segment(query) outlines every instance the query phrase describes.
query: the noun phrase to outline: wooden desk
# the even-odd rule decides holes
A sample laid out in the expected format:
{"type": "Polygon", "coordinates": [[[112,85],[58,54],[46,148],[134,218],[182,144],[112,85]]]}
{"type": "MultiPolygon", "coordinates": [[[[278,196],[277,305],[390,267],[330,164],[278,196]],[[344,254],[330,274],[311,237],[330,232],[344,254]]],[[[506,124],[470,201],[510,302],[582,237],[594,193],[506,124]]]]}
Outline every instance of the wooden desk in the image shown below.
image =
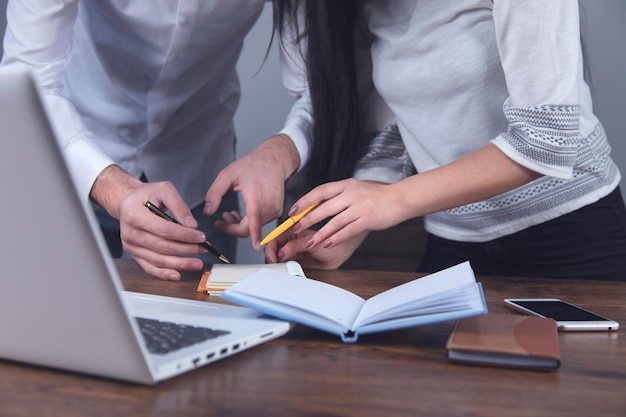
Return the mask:
{"type": "MultiPolygon", "coordinates": [[[[616,333],[560,333],[562,364],[558,371],[548,373],[460,365],[446,362],[444,345],[454,324],[444,323],[361,337],[356,344],[344,344],[335,336],[300,326],[281,338],[152,387],[147,387],[0,361],[0,416],[116,416],[383,416],[592,416],[626,416],[626,340],[623,329],[616,333]]],[[[617,320],[626,327],[626,282],[565,281],[515,278],[480,277],[491,312],[508,311],[501,301],[506,297],[560,297],[617,320]]],[[[308,276],[332,283],[367,297],[414,278],[417,274],[355,271],[309,271],[308,276]]],[[[210,297],[196,291],[199,273],[177,283],[159,281],[144,274],[134,261],[116,261],[127,290],[205,300],[210,297]]]]}

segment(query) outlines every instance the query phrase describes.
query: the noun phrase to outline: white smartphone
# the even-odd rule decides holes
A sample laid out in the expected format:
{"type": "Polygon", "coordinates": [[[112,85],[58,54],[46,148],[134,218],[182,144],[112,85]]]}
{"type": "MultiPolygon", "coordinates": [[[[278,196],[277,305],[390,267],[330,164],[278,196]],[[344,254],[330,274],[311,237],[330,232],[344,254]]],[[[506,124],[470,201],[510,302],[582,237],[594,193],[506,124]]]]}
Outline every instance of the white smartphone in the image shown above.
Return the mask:
{"type": "Polygon", "coordinates": [[[526,314],[555,319],[558,330],[565,331],[616,331],[619,327],[619,323],[559,299],[551,298],[545,298],[541,299],[504,299],[506,305],[516,311],[526,314]]]}

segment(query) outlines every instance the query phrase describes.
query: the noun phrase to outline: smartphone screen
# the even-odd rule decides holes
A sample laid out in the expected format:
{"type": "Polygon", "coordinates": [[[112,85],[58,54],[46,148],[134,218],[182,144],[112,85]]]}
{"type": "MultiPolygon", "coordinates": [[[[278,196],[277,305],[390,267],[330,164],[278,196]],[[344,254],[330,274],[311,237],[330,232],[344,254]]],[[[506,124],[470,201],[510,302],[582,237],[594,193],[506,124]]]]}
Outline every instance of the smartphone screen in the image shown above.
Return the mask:
{"type": "Polygon", "coordinates": [[[619,323],[558,299],[506,299],[505,303],[515,310],[528,314],[532,314],[554,319],[562,330],[617,330],[619,323]]]}
{"type": "Polygon", "coordinates": [[[600,316],[562,301],[550,301],[526,300],[524,301],[516,301],[516,304],[549,318],[552,318],[557,321],[601,321],[606,319],[600,316]]]}

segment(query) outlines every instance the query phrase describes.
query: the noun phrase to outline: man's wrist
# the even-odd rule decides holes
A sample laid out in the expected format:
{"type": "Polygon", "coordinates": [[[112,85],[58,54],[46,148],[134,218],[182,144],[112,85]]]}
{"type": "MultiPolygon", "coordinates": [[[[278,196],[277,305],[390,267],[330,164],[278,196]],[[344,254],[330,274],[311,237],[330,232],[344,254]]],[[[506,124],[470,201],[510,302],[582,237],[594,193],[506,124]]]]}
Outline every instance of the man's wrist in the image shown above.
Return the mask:
{"type": "Polygon", "coordinates": [[[274,136],[268,139],[259,146],[273,154],[277,166],[282,167],[283,178],[286,180],[300,167],[300,156],[294,143],[288,135],[282,133],[274,136]]]}
{"type": "Polygon", "coordinates": [[[90,191],[90,198],[97,204],[104,208],[114,218],[119,219],[120,205],[124,198],[137,187],[141,184],[141,181],[133,177],[124,171],[117,165],[109,165],[98,175],[90,191]]]}

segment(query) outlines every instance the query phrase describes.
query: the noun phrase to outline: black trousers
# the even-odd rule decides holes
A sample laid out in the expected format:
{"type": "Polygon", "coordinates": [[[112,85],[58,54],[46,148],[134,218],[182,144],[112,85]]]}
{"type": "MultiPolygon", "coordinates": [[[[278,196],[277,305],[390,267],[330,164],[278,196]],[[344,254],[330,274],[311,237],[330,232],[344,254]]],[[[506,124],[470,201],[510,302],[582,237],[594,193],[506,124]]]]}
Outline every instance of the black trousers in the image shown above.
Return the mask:
{"type": "Polygon", "coordinates": [[[626,280],[626,211],[619,187],[610,194],[594,203],[552,220],[504,237],[485,242],[463,242],[448,240],[428,233],[425,257],[418,268],[418,272],[434,272],[468,260],[476,274],[489,275],[516,275],[520,276],[583,279],[626,280]]]}

